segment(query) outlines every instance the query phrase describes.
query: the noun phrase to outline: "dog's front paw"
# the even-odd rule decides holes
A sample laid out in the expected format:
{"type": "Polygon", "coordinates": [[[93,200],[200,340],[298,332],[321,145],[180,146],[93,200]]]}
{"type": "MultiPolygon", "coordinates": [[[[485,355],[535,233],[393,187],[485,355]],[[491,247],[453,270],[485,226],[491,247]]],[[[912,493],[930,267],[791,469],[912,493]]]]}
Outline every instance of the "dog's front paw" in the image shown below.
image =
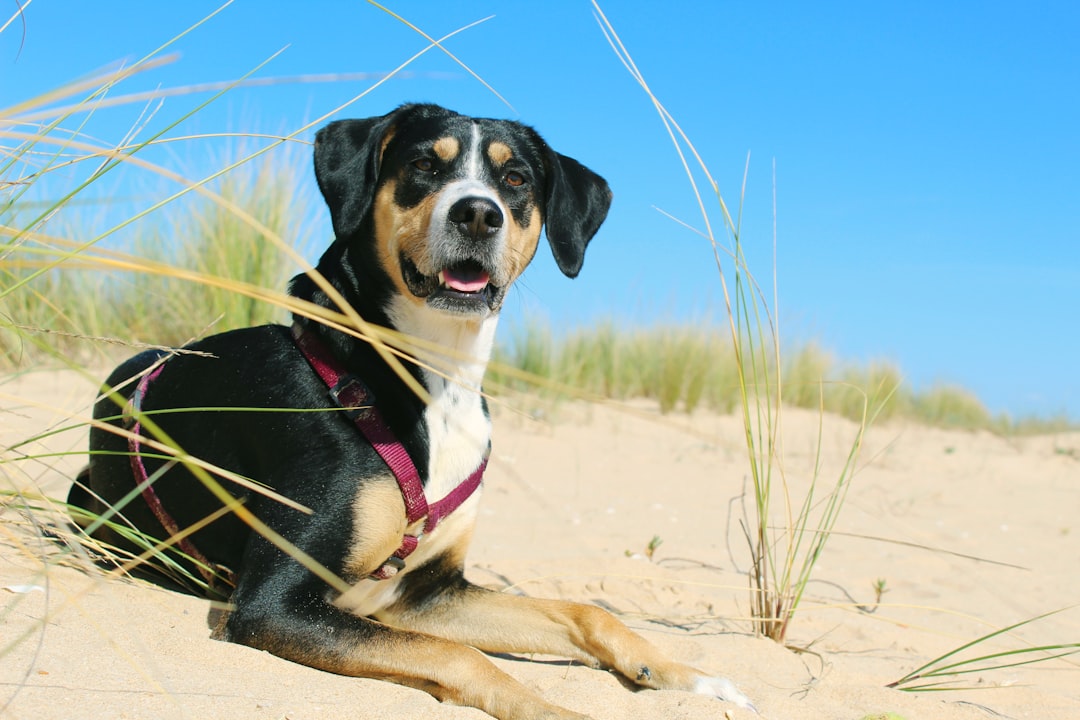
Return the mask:
{"type": "Polygon", "coordinates": [[[757,709],[746,695],[741,692],[730,680],[722,677],[715,677],[701,676],[695,682],[694,691],[700,694],[708,695],[752,711],[757,714],[757,709]]]}

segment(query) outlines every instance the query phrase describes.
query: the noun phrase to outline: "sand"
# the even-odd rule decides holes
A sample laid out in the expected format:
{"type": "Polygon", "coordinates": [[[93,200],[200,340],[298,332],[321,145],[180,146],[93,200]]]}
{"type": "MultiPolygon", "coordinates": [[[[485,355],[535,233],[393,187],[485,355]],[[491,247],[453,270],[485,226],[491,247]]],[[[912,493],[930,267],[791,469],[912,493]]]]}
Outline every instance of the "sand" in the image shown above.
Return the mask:
{"type": "MultiPolygon", "coordinates": [[[[884,687],[932,658],[986,632],[1080,602],[1080,434],[1016,439],[891,424],[870,429],[835,533],[821,556],[787,639],[793,650],[754,635],[748,617],[747,553],[740,523],[747,468],[739,419],[702,413],[661,417],[645,403],[622,409],[567,403],[552,407],[533,399],[520,399],[495,410],[494,449],[467,574],[478,583],[536,596],[564,598],[604,606],[675,657],[732,680],[756,702],[763,718],[859,720],[869,714],[895,713],[908,720],[1002,718],[1080,719],[1080,656],[965,676],[974,689],[942,693],[906,693],[884,687]],[[644,550],[655,535],[663,541],[649,560],[644,550]],[[880,604],[875,605],[874,583],[886,583],[880,604]]],[[[208,602],[135,582],[112,581],[60,563],[53,545],[34,536],[24,517],[8,508],[0,513],[0,718],[424,718],[430,720],[488,717],[475,709],[443,705],[421,692],[378,681],[335,676],[210,638],[208,602]]],[[[74,429],[14,450],[13,444],[86,415],[97,378],[44,370],[0,381],[0,439],[4,490],[21,489],[60,498],[84,459],[85,429],[74,429]],[[76,453],[47,460],[17,460],[45,451],[76,453]]],[[[546,658],[496,658],[493,662],[553,702],[599,719],[652,718],[663,720],[754,717],[750,712],[690,693],[629,690],[615,675],[546,658]]],[[[820,417],[791,409],[783,417],[785,471],[794,497],[801,500],[813,465],[820,417]]],[[[980,647],[983,652],[1051,643],[1080,642],[1080,609],[1070,609],[980,647]]],[[[823,481],[836,476],[856,433],[852,422],[825,416],[821,460],[823,481]]]]}

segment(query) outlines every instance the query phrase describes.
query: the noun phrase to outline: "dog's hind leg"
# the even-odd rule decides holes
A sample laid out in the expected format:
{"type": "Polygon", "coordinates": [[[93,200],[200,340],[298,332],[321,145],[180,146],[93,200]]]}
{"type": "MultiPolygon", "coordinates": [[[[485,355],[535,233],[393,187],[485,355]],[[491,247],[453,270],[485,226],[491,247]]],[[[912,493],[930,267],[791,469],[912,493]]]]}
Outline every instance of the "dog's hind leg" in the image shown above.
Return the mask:
{"type": "Polygon", "coordinates": [[[86,465],[78,474],[69,490],[66,502],[70,507],[69,511],[72,515],[73,522],[80,527],[85,527],[89,524],[88,513],[96,512],[100,506],[99,502],[90,491],[90,466],[86,465]]]}

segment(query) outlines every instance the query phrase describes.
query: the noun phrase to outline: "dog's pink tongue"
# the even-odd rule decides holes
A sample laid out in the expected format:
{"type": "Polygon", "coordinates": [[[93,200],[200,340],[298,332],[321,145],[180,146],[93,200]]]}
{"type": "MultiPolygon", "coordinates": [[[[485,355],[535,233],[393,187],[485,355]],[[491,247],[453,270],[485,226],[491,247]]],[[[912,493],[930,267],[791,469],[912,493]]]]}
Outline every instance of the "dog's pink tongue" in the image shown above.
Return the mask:
{"type": "Polygon", "coordinates": [[[443,283],[449,288],[456,291],[468,293],[475,293],[484,290],[490,279],[488,273],[481,270],[453,269],[447,269],[442,272],[443,283]]]}

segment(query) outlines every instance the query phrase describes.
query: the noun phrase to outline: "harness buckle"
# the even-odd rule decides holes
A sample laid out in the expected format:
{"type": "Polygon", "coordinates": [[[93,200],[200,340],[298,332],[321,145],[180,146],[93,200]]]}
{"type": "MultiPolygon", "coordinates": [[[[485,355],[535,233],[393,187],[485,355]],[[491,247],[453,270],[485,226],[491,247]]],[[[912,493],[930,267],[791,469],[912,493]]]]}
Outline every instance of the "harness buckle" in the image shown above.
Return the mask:
{"type": "Polygon", "coordinates": [[[371,573],[368,577],[377,581],[386,580],[392,578],[405,568],[406,565],[405,560],[396,556],[390,556],[381,566],[371,573]]]}
{"type": "Polygon", "coordinates": [[[375,406],[375,400],[374,393],[357,376],[350,374],[344,374],[334,386],[329,389],[329,394],[336,404],[344,410],[346,416],[354,422],[367,416],[375,406]]]}

